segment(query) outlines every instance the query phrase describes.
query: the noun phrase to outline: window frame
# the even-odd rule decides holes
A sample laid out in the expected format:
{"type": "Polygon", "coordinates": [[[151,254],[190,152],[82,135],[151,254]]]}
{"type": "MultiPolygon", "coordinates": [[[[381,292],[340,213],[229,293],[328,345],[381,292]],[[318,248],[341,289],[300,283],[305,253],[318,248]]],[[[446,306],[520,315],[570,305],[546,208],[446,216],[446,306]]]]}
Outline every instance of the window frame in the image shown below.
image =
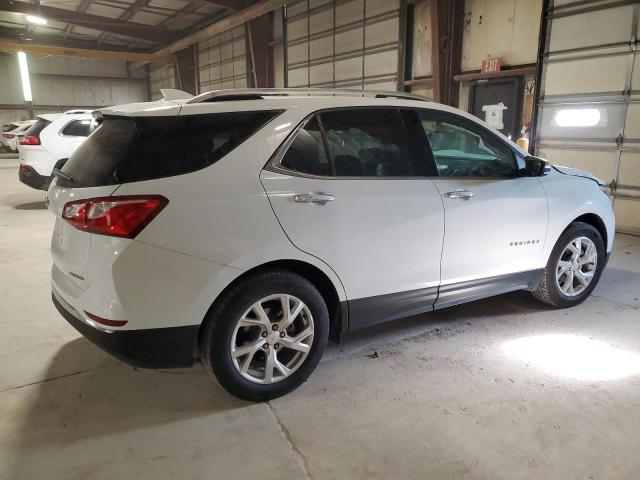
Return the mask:
{"type": "MultiPolygon", "coordinates": [[[[370,106],[351,106],[337,107],[315,110],[304,117],[281,144],[267,162],[263,169],[269,171],[297,177],[322,179],[327,180],[393,180],[436,179],[482,179],[500,180],[521,178],[519,173],[513,176],[503,177],[445,176],[438,175],[415,176],[336,176],[333,161],[330,157],[327,143],[326,132],[320,116],[324,112],[347,110],[378,109],[392,109],[397,111],[400,115],[402,123],[402,129],[407,140],[409,149],[414,159],[417,154],[417,143],[419,139],[412,138],[409,134],[403,112],[424,112],[449,117],[464,128],[473,132],[475,128],[481,136],[488,134],[495,142],[507,148],[513,153],[517,168],[517,172],[524,172],[525,160],[522,154],[513,146],[503,139],[490,129],[475,121],[455,113],[443,110],[430,108],[387,105],[372,105],[370,106]],[[331,164],[334,175],[316,175],[302,172],[282,166],[281,162],[289,148],[295,140],[300,130],[304,129],[305,125],[314,117],[316,117],[321,130],[325,149],[331,164]],[[473,127],[468,129],[467,125],[473,127]]],[[[426,146],[432,158],[427,160],[433,162],[437,173],[437,168],[431,147],[425,133],[426,146]]]]}

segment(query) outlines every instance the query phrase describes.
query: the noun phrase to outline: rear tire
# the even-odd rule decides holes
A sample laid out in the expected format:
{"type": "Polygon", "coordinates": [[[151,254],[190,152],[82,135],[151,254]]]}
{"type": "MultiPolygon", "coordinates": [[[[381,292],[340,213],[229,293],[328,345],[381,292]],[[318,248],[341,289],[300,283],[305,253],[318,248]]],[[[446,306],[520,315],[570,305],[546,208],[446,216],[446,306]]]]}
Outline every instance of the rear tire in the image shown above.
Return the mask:
{"type": "Polygon", "coordinates": [[[241,281],[223,295],[206,317],[200,341],[201,360],[205,368],[223,388],[233,395],[249,401],[263,401],[289,393],[303,383],[317,366],[326,346],[329,329],[329,314],[323,298],[314,285],[301,276],[282,270],[271,270],[241,281]]]}
{"type": "Polygon", "coordinates": [[[577,305],[585,300],[597,285],[606,261],[606,255],[604,241],[599,231],[591,225],[583,222],[573,222],[561,235],[553,249],[538,286],[532,293],[534,297],[543,302],[558,308],[567,308],[577,305]]]}

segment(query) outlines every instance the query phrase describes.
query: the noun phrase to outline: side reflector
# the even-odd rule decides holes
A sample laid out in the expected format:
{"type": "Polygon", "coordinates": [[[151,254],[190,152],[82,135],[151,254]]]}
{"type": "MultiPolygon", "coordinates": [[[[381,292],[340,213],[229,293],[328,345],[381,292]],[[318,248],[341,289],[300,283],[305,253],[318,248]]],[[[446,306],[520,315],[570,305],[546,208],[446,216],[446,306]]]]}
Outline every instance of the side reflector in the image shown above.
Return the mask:
{"type": "Polygon", "coordinates": [[[97,323],[107,326],[116,327],[120,327],[125,325],[129,321],[123,320],[115,320],[105,319],[98,316],[90,313],[84,310],[85,315],[97,323]]]}

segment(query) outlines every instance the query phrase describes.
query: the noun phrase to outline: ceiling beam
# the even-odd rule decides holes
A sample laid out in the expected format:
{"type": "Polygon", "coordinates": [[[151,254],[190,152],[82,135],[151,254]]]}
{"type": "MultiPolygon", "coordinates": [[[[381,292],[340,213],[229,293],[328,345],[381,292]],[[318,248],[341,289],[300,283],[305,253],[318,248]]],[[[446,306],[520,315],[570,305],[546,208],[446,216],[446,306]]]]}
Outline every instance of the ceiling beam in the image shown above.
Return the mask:
{"type": "Polygon", "coordinates": [[[82,57],[106,58],[119,60],[141,62],[174,62],[173,57],[164,54],[156,53],[140,53],[125,51],[101,50],[97,50],[67,47],[60,47],[44,45],[15,43],[8,39],[0,38],[0,51],[9,52],[17,52],[21,51],[31,53],[36,53],[61,56],[82,57]]]}
{"type": "MultiPolygon", "coordinates": [[[[16,43],[27,44],[31,43],[54,46],[86,49],[93,50],[117,50],[127,48],[127,41],[120,38],[116,41],[110,43],[96,44],[95,40],[91,38],[84,39],[79,34],[73,33],[65,37],[53,34],[49,35],[31,31],[26,28],[10,28],[0,27],[0,37],[12,43],[16,43]]],[[[147,53],[149,50],[148,45],[147,48],[138,49],[137,51],[147,53]]]]}
{"type": "Polygon", "coordinates": [[[262,0],[240,11],[234,13],[206,27],[178,40],[157,51],[166,55],[172,54],[194,44],[208,39],[215,35],[232,29],[254,19],[279,8],[286,4],[288,0],[262,0]]]}
{"type": "Polygon", "coordinates": [[[201,6],[217,6],[221,8],[225,8],[233,11],[241,9],[246,6],[250,3],[245,0],[189,0],[191,3],[200,5],[201,6]]]}
{"type": "Polygon", "coordinates": [[[0,0],[0,11],[12,12],[13,13],[38,15],[47,19],[71,24],[102,31],[145,40],[157,43],[165,43],[172,39],[172,33],[166,30],[147,25],[80,12],[71,11],[43,5],[40,5],[38,9],[29,3],[19,2],[8,0],[0,0]]]}

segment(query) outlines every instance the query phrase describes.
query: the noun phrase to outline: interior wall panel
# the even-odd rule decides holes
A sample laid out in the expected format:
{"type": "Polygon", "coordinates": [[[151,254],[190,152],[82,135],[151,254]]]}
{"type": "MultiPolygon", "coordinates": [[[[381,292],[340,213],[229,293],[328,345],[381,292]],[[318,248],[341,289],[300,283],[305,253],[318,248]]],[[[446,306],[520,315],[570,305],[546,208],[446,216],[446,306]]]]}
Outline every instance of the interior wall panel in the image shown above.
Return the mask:
{"type": "Polygon", "coordinates": [[[224,88],[245,88],[251,83],[248,77],[250,73],[247,64],[249,60],[246,29],[244,25],[232,30],[216,35],[209,39],[197,44],[198,68],[198,79],[199,93],[224,88]]]}
{"type": "Polygon", "coordinates": [[[400,6],[399,0],[308,0],[287,6],[285,24],[286,36],[286,79],[289,87],[334,87],[369,88],[373,85],[382,86],[389,90],[397,90],[397,79],[400,30],[399,20],[400,6]]]}

